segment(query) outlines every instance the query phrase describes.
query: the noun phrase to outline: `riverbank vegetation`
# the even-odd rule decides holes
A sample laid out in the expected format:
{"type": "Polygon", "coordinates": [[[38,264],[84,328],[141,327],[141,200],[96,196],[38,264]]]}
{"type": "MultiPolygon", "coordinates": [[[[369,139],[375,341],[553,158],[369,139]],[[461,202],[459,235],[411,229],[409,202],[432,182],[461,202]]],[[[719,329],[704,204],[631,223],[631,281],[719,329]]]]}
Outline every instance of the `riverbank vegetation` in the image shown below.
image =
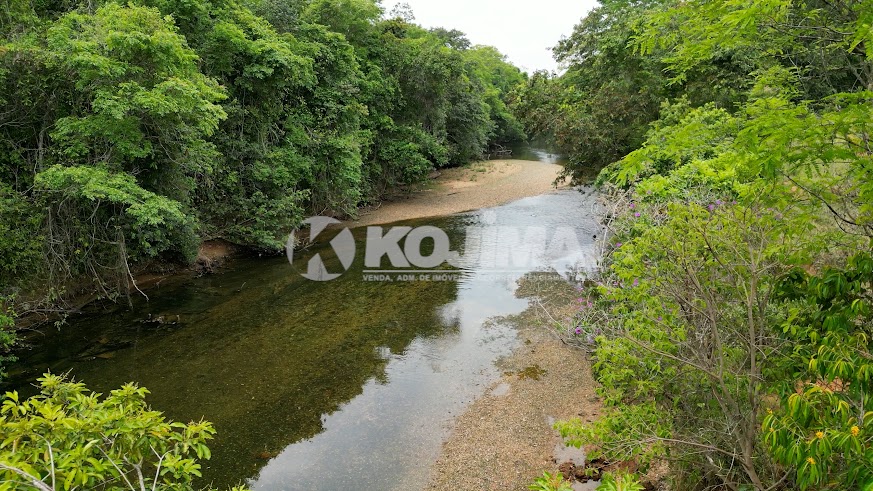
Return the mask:
{"type": "Polygon", "coordinates": [[[70,381],[56,375],[45,374],[39,381],[40,394],[21,401],[17,392],[7,394],[0,409],[2,421],[0,452],[0,475],[3,479],[0,488],[7,490],[26,489],[44,491],[83,489],[98,489],[138,491],[175,489],[180,490],[201,489],[192,482],[201,475],[199,461],[210,458],[208,443],[215,431],[209,422],[178,423],[166,420],[160,412],[152,410],[144,400],[149,391],[131,384],[115,390],[104,398],[87,390],[84,384],[70,381]]]}
{"type": "Polygon", "coordinates": [[[374,0],[245,0],[82,2],[10,0],[0,14],[0,301],[3,326],[13,304],[18,315],[64,310],[71,295],[114,297],[129,290],[135,272],[193,262],[203,240],[220,239],[265,251],[280,251],[290,230],[309,214],[353,215],[359,205],[374,202],[403,187],[421,181],[435,168],[464,164],[481,157],[490,147],[524,139],[521,126],[506,106],[509,90],[527,77],[490,46],[472,46],[461,31],[418,27],[407,8],[386,14],[374,0]]]}
{"type": "Polygon", "coordinates": [[[561,77],[537,74],[528,81],[518,102],[529,109],[524,122],[528,129],[553,133],[558,143],[572,154],[571,176],[587,166],[605,166],[598,180],[609,206],[605,221],[610,228],[598,283],[581,291],[578,312],[566,328],[567,337],[591,350],[606,415],[589,425],[573,419],[556,425],[568,440],[612,461],[631,461],[644,472],[656,462],[668,466],[670,476],[659,484],[668,489],[871,489],[873,485],[873,319],[870,312],[873,299],[873,172],[873,4],[867,1],[749,2],[704,0],[639,2],[605,1],[555,51],[569,68],[561,77]]]}
{"type": "MultiPolygon", "coordinates": [[[[33,2],[9,0],[0,14],[0,326],[10,328],[18,314],[55,309],[76,293],[118,296],[139,268],[192,261],[201,241],[215,237],[266,250],[280,249],[284,235],[308,213],[352,215],[357,207],[424,178],[433,169],[475,160],[491,146],[530,136],[549,136],[570,158],[566,176],[574,180],[603,167],[598,182],[608,205],[609,234],[598,279],[579,294],[578,311],[564,328],[568,340],[590,350],[606,414],[591,424],[572,419],[556,425],[566,439],[610,461],[630,462],[643,473],[657,464],[669,470],[658,486],[684,490],[873,489],[873,249],[873,3],[869,0],[832,0],[744,2],[733,0],[603,0],[554,51],[566,73],[525,76],[491,47],[473,47],[458,31],[422,29],[404,8],[387,15],[372,0],[240,1],[33,2]]],[[[93,474],[65,473],[64,480],[118,478],[138,469],[113,470],[111,463],[130,455],[151,459],[150,447],[170,449],[184,489],[194,472],[210,428],[168,425],[143,407],[141,390],[128,386],[101,402],[77,386],[48,377],[44,395],[30,401],[5,400],[2,450],[22,459],[9,473],[47,483],[62,462],[26,436],[47,430],[51,442],[73,451],[93,467],[93,474]],[[104,435],[84,443],[64,425],[90,425],[96,420],[120,437],[132,433],[150,445],[97,451],[104,435]]],[[[560,480],[549,474],[537,485],[557,487],[560,480]]],[[[638,485],[624,476],[608,486],[638,485]]]]}

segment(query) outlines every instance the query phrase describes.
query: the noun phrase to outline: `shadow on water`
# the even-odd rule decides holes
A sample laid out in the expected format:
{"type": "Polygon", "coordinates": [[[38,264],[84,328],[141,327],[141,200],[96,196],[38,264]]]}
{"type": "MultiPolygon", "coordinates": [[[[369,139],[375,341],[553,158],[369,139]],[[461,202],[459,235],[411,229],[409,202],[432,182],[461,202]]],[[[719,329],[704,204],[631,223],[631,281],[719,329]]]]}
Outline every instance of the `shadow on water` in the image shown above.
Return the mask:
{"type": "Polygon", "coordinates": [[[485,320],[523,311],[528,300],[516,297],[516,279],[532,271],[557,271],[572,280],[575,265],[590,265],[598,225],[591,216],[592,198],[576,191],[567,190],[457,216],[408,223],[438,226],[447,232],[456,251],[473,252],[456,274],[456,281],[366,281],[363,265],[363,230],[354,230],[359,252],[351,269],[336,280],[315,283],[299,276],[309,257],[320,252],[330,270],[340,265],[324,241],[309,248],[293,267],[283,258],[239,260],[231,271],[148,292],[151,300],[137,299],[132,308],[79,316],[20,357],[24,371],[15,384],[25,388],[42,370],[69,371],[94,390],[105,392],[131,380],[150,389],[150,404],[177,420],[209,419],[218,430],[211,461],[204,463],[204,483],[224,487],[245,481],[255,489],[344,489],[371,490],[423,488],[454,416],[500,375],[494,363],[517,346],[512,327],[485,320]],[[547,231],[569,226],[580,239],[571,247],[524,251],[525,241],[496,233],[468,242],[470,227],[508,232],[520,227],[544,227],[547,231]],[[509,239],[512,254],[529,254],[535,260],[508,273],[480,260],[509,239]]]}

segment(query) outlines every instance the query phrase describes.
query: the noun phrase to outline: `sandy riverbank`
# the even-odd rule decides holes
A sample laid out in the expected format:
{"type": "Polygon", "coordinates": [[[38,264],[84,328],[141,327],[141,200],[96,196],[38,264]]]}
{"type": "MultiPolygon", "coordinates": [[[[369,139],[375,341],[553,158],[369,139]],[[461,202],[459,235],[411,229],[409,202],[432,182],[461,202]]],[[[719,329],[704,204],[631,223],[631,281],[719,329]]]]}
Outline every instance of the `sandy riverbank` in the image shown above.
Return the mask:
{"type": "MultiPolygon", "coordinates": [[[[555,472],[559,464],[567,460],[581,460],[580,452],[567,451],[553,426],[554,421],[579,417],[590,422],[596,417],[600,406],[587,357],[581,352],[561,343],[538,316],[535,307],[513,320],[523,344],[499,365],[505,374],[458,417],[437,461],[431,465],[428,491],[526,490],[528,485],[545,470],[555,472]],[[524,376],[532,370],[536,377],[524,376]]],[[[523,198],[551,192],[556,189],[555,182],[562,169],[559,165],[523,160],[494,160],[442,171],[425,189],[361,212],[359,219],[346,221],[345,226],[363,226],[433,216],[440,216],[500,205],[523,198]]],[[[573,489],[593,489],[595,485],[577,485],[573,489]]]]}
{"type": "Polygon", "coordinates": [[[559,165],[534,161],[514,160],[493,160],[475,163],[465,167],[445,169],[421,191],[411,193],[408,197],[399,197],[375,207],[362,210],[358,219],[345,221],[346,226],[362,226],[435,216],[441,216],[504,204],[521,198],[543,194],[555,189],[554,183],[563,168],[559,165]]]}
{"type": "MultiPolygon", "coordinates": [[[[427,491],[522,491],[545,471],[555,473],[561,463],[569,461],[579,464],[584,463],[584,452],[566,447],[552,426],[555,421],[578,417],[585,421],[594,421],[600,410],[600,402],[594,391],[596,386],[586,353],[562,343],[554,333],[553,317],[569,315],[574,307],[564,293],[555,293],[556,284],[546,285],[543,292],[530,292],[543,286],[534,283],[521,285],[521,290],[535,299],[525,313],[509,319],[516,327],[521,344],[512,355],[498,364],[504,375],[490,387],[485,395],[473,402],[458,418],[448,439],[444,442],[440,458],[431,467],[431,476],[427,491]],[[548,317],[544,312],[543,304],[550,304],[548,317]]],[[[597,483],[574,483],[574,490],[593,490],[597,483]]]]}
{"type": "MultiPolygon", "coordinates": [[[[521,344],[511,356],[501,361],[500,368],[505,374],[490,387],[484,395],[470,404],[456,420],[436,462],[430,463],[428,491],[526,490],[528,485],[545,470],[554,472],[560,463],[579,455],[565,454],[561,440],[552,426],[553,421],[578,417],[590,421],[598,415],[599,401],[594,392],[595,385],[587,358],[583,353],[560,342],[538,316],[534,308],[512,321],[516,326],[521,344]]],[[[522,198],[551,192],[556,189],[553,183],[563,168],[558,165],[532,161],[496,160],[445,170],[424,189],[386,203],[375,209],[363,210],[359,219],[345,222],[346,226],[361,226],[434,216],[440,216],[504,204],[522,198]]],[[[198,262],[207,267],[233,251],[226,244],[211,241],[202,248],[198,262]]],[[[594,489],[577,484],[574,489],[594,489]]]]}

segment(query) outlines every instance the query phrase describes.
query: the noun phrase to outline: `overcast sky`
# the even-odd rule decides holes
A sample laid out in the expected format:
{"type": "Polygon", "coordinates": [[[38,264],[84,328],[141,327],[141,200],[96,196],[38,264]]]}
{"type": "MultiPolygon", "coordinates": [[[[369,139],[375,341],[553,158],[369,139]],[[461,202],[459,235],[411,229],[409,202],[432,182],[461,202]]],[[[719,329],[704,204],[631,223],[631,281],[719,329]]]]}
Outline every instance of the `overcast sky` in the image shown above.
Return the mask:
{"type": "Polygon", "coordinates": [[[472,0],[383,0],[383,6],[387,14],[397,3],[409,3],[417,23],[429,28],[436,27],[454,28],[465,32],[473,44],[493,45],[508,57],[511,62],[530,73],[538,69],[556,70],[557,66],[549,50],[563,36],[569,35],[574,25],[597,4],[594,0],[472,0]]]}

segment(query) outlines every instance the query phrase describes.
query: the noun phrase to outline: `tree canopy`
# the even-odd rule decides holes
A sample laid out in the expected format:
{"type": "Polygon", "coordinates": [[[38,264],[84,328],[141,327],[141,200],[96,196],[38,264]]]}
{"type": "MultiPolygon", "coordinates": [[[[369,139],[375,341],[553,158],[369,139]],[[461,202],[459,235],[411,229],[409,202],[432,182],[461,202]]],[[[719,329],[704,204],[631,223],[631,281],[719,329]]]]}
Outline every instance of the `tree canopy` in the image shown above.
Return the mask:
{"type": "Polygon", "coordinates": [[[872,3],[868,1],[770,1],[696,0],[645,2],[610,1],[593,10],[555,50],[568,69],[562,76],[536,74],[514,96],[527,130],[551,135],[573,158],[567,174],[579,178],[588,170],[600,170],[597,182],[609,197],[608,235],[599,284],[584,290],[581,308],[567,331],[570,337],[591,350],[606,409],[603,417],[589,425],[576,420],[557,425],[571,443],[593,445],[609,460],[636,460],[643,468],[658,460],[667,461],[675,489],[871,489],[873,485],[873,319],[871,146],[873,81],[872,3]]]}
{"type": "Polygon", "coordinates": [[[264,251],[280,251],[289,232],[309,214],[355,215],[357,208],[424,179],[434,169],[478,160],[491,146],[525,139],[520,125],[507,106],[510,91],[527,76],[492,47],[472,46],[458,30],[419,28],[407,8],[387,15],[375,0],[237,0],[98,2],[13,0],[0,15],[0,229],[0,295],[26,311],[87,291],[110,297],[126,291],[131,273],[151,263],[189,263],[203,240],[219,238],[264,251]]]}

